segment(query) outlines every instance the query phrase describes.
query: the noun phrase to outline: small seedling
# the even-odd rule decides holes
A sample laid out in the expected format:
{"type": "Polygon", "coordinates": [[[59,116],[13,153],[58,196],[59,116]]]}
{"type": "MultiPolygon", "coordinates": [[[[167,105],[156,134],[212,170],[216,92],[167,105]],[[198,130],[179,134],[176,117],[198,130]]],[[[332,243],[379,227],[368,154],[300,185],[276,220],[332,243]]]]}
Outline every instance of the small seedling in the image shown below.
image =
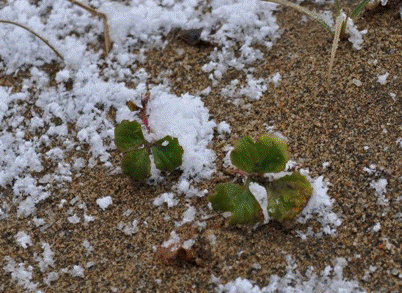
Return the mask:
{"type": "Polygon", "coordinates": [[[218,184],[215,193],[209,196],[209,200],[212,205],[214,211],[231,212],[231,216],[229,220],[229,224],[242,224],[255,223],[264,220],[262,208],[249,188],[251,181],[259,183],[263,181],[267,192],[268,202],[267,210],[270,217],[275,220],[282,223],[293,220],[302,210],[312,194],[312,188],[310,184],[304,176],[297,172],[292,174],[270,182],[267,184],[261,178],[264,173],[275,173],[283,171],[285,167],[289,157],[286,143],[275,136],[269,135],[263,135],[257,142],[253,142],[251,138],[247,137],[241,138],[236,144],[230,156],[232,164],[241,170],[247,173],[247,177],[243,186],[232,183],[226,183],[218,184]]]}
{"type": "Polygon", "coordinates": [[[329,79],[331,73],[334,61],[336,51],[338,46],[339,40],[345,38],[346,34],[346,28],[349,19],[353,24],[353,22],[364,8],[366,7],[370,0],[362,0],[354,7],[350,13],[344,13],[340,6],[339,0],[335,0],[336,11],[335,24],[335,28],[334,28],[322,18],[315,13],[297,4],[290,2],[286,0],[264,0],[264,1],[278,4],[293,8],[300,12],[305,14],[312,18],[316,21],[334,36],[333,43],[331,51],[331,57],[329,62],[328,77],[329,79]]]}
{"type": "MultiPolygon", "coordinates": [[[[145,140],[140,123],[136,121],[123,120],[115,129],[114,133],[115,135],[114,140],[118,150],[126,153],[125,154],[122,161],[122,168],[123,172],[134,180],[139,181],[145,180],[151,176],[151,161],[150,156],[152,153],[156,168],[162,171],[170,172],[179,167],[182,163],[183,148],[180,145],[177,138],[174,138],[168,135],[154,142],[149,142],[145,140]]],[[[146,107],[150,96],[148,93],[142,101],[142,107],[139,115],[146,129],[151,133],[151,128],[149,127],[148,118],[146,114],[146,107]]],[[[128,107],[134,112],[137,106],[133,102],[128,102],[128,107]]]]}

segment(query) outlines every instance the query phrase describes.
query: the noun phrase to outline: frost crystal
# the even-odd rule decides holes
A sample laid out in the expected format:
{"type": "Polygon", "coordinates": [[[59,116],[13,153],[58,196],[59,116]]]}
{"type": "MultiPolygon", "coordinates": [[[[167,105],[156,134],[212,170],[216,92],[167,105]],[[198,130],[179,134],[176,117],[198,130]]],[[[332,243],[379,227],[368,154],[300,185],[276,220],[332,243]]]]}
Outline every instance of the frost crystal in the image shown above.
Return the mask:
{"type": "Polygon", "coordinates": [[[108,206],[112,204],[112,197],[110,196],[105,196],[107,197],[103,197],[96,200],[96,202],[102,210],[105,210],[108,206]]]}
{"type": "Polygon", "coordinates": [[[4,259],[7,263],[3,268],[7,273],[11,273],[11,277],[18,282],[18,284],[22,286],[26,289],[30,291],[32,291],[36,289],[37,285],[37,283],[35,283],[31,282],[32,277],[32,273],[33,267],[29,265],[26,269],[24,263],[18,263],[18,264],[10,257],[5,255],[4,259]]]}
{"type": "Polygon", "coordinates": [[[354,48],[358,50],[362,49],[361,45],[363,42],[363,35],[367,33],[367,30],[365,30],[359,31],[356,27],[353,22],[349,17],[347,21],[346,31],[350,36],[348,40],[352,43],[354,48]]]}
{"type": "Polygon", "coordinates": [[[375,189],[375,194],[376,194],[378,198],[377,203],[379,205],[388,205],[388,201],[390,201],[385,197],[386,191],[386,187],[388,183],[387,179],[380,179],[376,181],[372,181],[370,184],[371,187],[375,189]]]}
{"type": "Polygon", "coordinates": [[[167,203],[168,208],[172,207],[176,205],[177,205],[178,201],[173,198],[174,197],[174,193],[168,192],[166,193],[164,193],[155,198],[153,204],[157,206],[159,206],[163,204],[163,203],[167,203]]]}
{"type": "Polygon", "coordinates": [[[385,74],[379,75],[378,76],[377,82],[381,84],[382,85],[384,85],[388,82],[386,81],[389,75],[389,74],[387,71],[385,74]]]}
{"type": "Polygon", "coordinates": [[[30,245],[32,245],[32,243],[31,239],[29,235],[22,231],[20,231],[14,236],[17,242],[21,247],[26,248],[30,245]]]}
{"type": "Polygon", "coordinates": [[[81,266],[77,265],[74,265],[70,272],[71,275],[75,277],[84,277],[84,270],[81,266]]]}

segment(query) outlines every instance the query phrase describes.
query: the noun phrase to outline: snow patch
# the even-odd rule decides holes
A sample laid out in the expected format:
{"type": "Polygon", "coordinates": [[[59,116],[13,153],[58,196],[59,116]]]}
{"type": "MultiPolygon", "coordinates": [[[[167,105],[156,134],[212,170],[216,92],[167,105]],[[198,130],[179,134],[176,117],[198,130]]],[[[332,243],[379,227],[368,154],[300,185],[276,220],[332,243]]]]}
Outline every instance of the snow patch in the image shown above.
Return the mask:
{"type": "MultiPolygon", "coordinates": [[[[306,206],[296,220],[300,223],[305,224],[309,219],[315,218],[321,223],[322,227],[322,232],[317,233],[316,236],[320,237],[322,233],[327,234],[332,234],[336,233],[336,228],[341,225],[341,219],[331,210],[334,200],[329,197],[327,193],[329,184],[327,181],[324,181],[324,177],[320,176],[312,180],[308,175],[308,171],[301,169],[300,173],[308,178],[313,188],[313,193],[311,197],[306,206]]],[[[304,238],[303,235],[299,234],[304,238]]]]}
{"type": "Polygon", "coordinates": [[[43,242],[42,244],[43,254],[42,252],[42,257],[38,256],[35,256],[35,259],[38,263],[40,271],[43,272],[49,268],[50,267],[54,267],[54,258],[53,260],[54,253],[51,249],[50,244],[43,242]]]}
{"type": "Polygon", "coordinates": [[[196,213],[196,209],[192,206],[189,206],[187,210],[184,212],[182,221],[180,222],[176,222],[175,225],[177,227],[181,226],[187,223],[194,221],[196,213]]]}
{"type": "Polygon", "coordinates": [[[360,284],[354,280],[348,280],[343,277],[343,270],[347,263],[347,261],[343,258],[336,258],[334,267],[328,266],[318,276],[314,271],[314,267],[311,267],[303,274],[297,270],[296,262],[289,256],[287,256],[287,273],[282,277],[275,275],[271,275],[269,278],[269,284],[262,288],[247,279],[239,278],[224,285],[220,284],[217,287],[216,291],[221,293],[225,292],[248,293],[268,293],[281,292],[304,293],[311,293],[315,292],[328,293],[337,293],[341,292],[350,293],[358,293],[366,292],[360,284]]]}
{"type": "Polygon", "coordinates": [[[153,136],[156,140],[166,135],[178,138],[180,145],[184,148],[183,162],[180,168],[183,170],[182,178],[186,178],[195,176],[199,179],[207,179],[211,177],[215,167],[213,163],[215,159],[215,153],[207,147],[213,137],[213,130],[217,123],[209,120],[209,114],[200,98],[187,94],[185,94],[179,97],[172,94],[167,93],[163,87],[157,86],[151,90],[151,97],[148,110],[150,127],[154,130],[153,136]],[[152,97],[159,97],[154,99],[152,97]]]}
{"type": "Polygon", "coordinates": [[[252,182],[249,186],[250,191],[254,196],[260,205],[262,209],[264,216],[264,223],[268,223],[270,218],[268,214],[267,207],[268,203],[267,194],[266,188],[256,183],[252,182]]]}

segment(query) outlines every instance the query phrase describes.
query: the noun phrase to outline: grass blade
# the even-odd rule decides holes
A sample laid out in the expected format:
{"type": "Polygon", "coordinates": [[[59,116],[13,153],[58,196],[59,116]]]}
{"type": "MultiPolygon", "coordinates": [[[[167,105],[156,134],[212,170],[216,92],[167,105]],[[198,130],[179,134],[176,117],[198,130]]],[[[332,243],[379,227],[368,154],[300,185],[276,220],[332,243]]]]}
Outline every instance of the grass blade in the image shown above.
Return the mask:
{"type": "Polygon", "coordinates": [[[278,4],[293,8],[294,9],[309,16],[318,22],[319,24],[333,35],[335,33],[334,32],[330,25],[326,22],[319,16],[315,13],[305,8],[300,6],[297,4],[284,0],[262,0],[264,1],[278,4]]]}
{"type": "Polygon", "coordinates": [[[355,17],[363,10],[370,0],[364,0],[362,1],[355,7],[351,13],[350,17],[353,21],[355,17]]]}
{"type": "Polygon", "coordinates": [[[335,0],[335,5],[337,14],[338,16],[341,12],[341,8],[340,4],[338,0],[335,0]]]}

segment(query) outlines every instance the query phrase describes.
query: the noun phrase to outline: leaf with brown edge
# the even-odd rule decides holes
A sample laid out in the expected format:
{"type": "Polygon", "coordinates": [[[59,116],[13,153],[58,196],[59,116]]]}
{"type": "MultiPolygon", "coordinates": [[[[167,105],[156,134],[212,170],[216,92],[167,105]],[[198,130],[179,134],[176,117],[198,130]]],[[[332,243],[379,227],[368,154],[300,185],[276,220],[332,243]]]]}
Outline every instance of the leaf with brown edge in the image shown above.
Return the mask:
{"type": "Polygon", "coordinates": [[[295,171],[293,174],[285,176],[277,180],[271,182],[266,186],[268,201],[267,210],[270,217],[275,220],[282,223],[287,221],[291,221],[295,219],[305,207],[312,194],[313,189],[306,177],[295,171]]]}

